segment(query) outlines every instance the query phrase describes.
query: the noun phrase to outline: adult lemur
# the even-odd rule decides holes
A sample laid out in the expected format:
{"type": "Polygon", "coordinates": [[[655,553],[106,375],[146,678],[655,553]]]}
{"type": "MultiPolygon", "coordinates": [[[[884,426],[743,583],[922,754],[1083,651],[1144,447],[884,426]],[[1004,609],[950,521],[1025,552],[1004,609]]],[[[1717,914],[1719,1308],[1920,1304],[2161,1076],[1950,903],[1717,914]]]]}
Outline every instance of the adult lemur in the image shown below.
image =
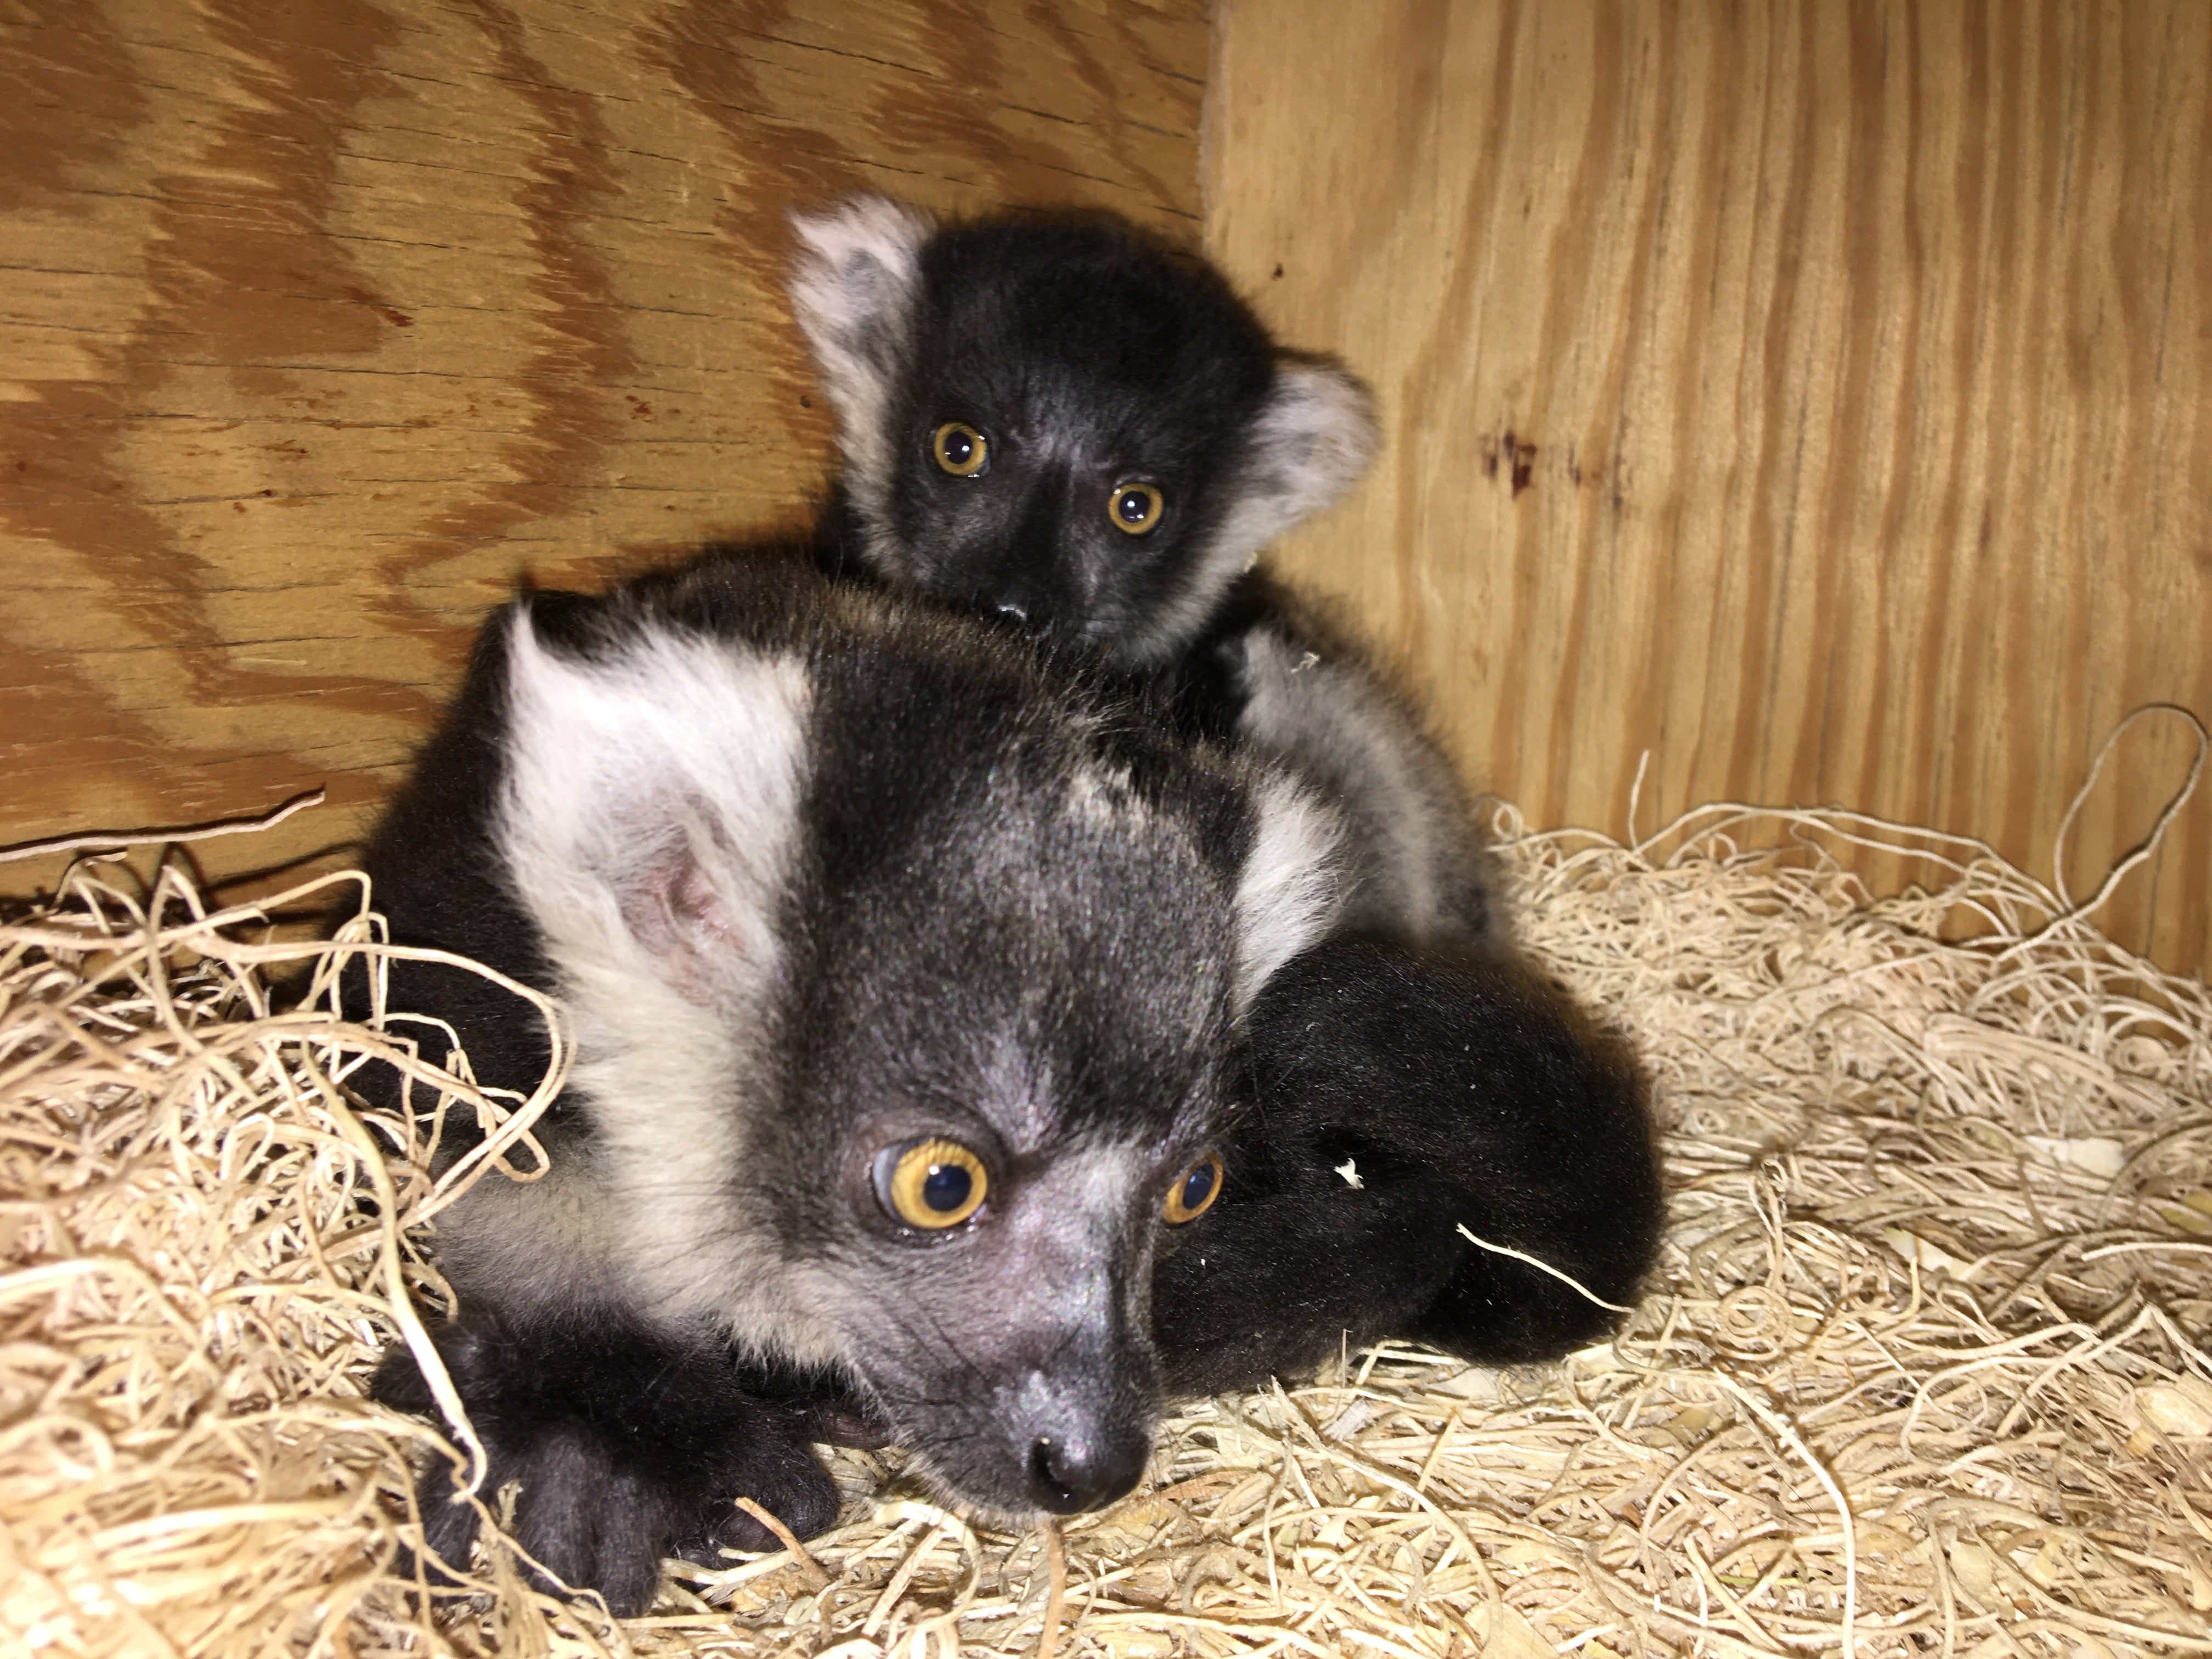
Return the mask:
{"type": "Polygon", "coordinates": [[[1022,216],[944,228],[885,199],[865,197],[794,222],[803,246],[791,295],[839,415],[845,467],[821,538],[829,566],[1004,622],[1147,686],[1178,718],[1285,766],[1321,791],[1346,820],[1352,889],[1334,933],[1260,1001],[1247,1025],[1256,1103],[1231,1146],[1223,1205],[1160,1266],[1155,1311],[1171,1382],[1189,1389],[1249,1383],[1385,1334],[1419,1336],[1471,1358],[1504,1363],[1552,1357],[1607,1329],[1651,1259],[1661,1212],[1657,1176],[1632,1074],[1559,999],[1515,966],[1488,866],[1448,762],[1355,650],[1328,635],[1251,565],[1267,541],[1339,495],[1370,459],[1374,430],[1365,392],[1335,368],[1285,358],[1218,275],[1103,217],[1022,216]],[[1537,1255],[1591,1289],[1595,1299],[1468,1240],[1468,1233],[1537,1255]]]}
{"type": "MultiPolygon", "coordinates": [[[[394,943],[463,952],[563,1001],[577,1046],[567,1089],[538,1128],[550,1168],[533,1182],[488,1175],[441,1218],[437,1249],[458,1308],[435,1341],[489,1458],[483,1498],[519,1480],[518,1538],[551,1571],[628,1614],[647,1604],[662,1555],[771,1541],[732,1502],[750,1496],[804,1534],[835,1519],[837,1494],[805,1443],[853,1431],[895,1439],[952,1497],[1002,1515],[1070,1510],[1121,1494],[1143,1471],[1163,1389],[1150,1316],[1152,1268],[1162,1237],[1212,1203],[1232,1101],[1231,1023],[1276,969],[1326,927],[1338,897],[1334,814],[1287,777],[1193,749],[1070,695],[1022,650],[980,625],[824,581],[796,561],[722,556],[594,599],[547,593],[514,602],[487,627],[456,706],[375,837],[368,865],[394,943]]],[[[546,1070],[547,1038],[526,1005],[479,975],[393,962],[386,1005],[438,1056],[450,1026],[485,1085],[529,1090],[546,1070]]],[[[458,1565],[477,1528],[441,1462],[424,1474],[421,1500],[431,1551],[458,1565]]],[[[403,1349],[379,1373],[380,1398],[428,1410],[431,1392],[403,1349]]],[[[441,1168],[482,1136],[449,1118],[441,1168]]],[[[367,1086],[397,1104],[395,1077],[367,1086]]]]}

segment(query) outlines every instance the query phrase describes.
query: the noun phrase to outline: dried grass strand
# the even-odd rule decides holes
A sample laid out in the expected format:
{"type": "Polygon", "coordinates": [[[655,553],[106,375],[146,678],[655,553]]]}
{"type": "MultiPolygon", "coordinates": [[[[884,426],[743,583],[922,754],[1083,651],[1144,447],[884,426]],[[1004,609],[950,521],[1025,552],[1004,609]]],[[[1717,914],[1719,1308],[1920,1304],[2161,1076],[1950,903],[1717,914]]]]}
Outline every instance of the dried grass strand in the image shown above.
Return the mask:
{"type": "Polygon", "coordinates": [[[750,1516],[778,1540],[813,1588],[818,1590],[828,1586],[830,1577],[787,1526],[750,1497],[741,1495],[735,1499],[735,1506],[750,1516]]]}
{"type": "Polygon", "coordinates": [[[1633,1306],[1613,1303],[1599,1297],[1578,1280],[1542,1259],[1514,1248],[1498,1244],[1478,1237],[1463,1224],[1456,1224],[1456,1231],[1471,1243],[1486,1251],[1519,1261],[1540,1271],[1568,1286],[1590,1303],[1603,1309],[1625,1315],[1634,1312],[1633,1306]]]}
{"type": "Polygon", "coordinates": [[[1040,1523],[1039,1531],[1042,1539],[1048,1575],[1048,1588],[1036,1659],[1055,1659],[1060,1632],[1064,1622],[1068,1577],[1066,1547],[1060,1523],[1055,1519],[1047,1518],[1040,1523]]]}
{"type": "Polygon", "coordinates": [[[118,850],[137,847],[186,844],[230,835],[257,832],[272,828],[298,812],[324,804],[326,792],[319,787],[295,796],[265,813],[251,817],[221,820],[201,825],[118,834],[94,833],[28,842],[0,850],[0,863],[70,851],[94,848],[118,850]]]}

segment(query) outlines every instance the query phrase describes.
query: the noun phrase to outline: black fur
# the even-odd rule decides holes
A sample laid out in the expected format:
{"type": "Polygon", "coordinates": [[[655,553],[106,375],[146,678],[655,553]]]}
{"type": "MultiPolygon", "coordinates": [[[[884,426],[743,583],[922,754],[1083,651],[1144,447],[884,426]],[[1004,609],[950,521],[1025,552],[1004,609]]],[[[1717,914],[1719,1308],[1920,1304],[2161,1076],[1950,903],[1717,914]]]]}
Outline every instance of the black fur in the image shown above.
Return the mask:
{"type": "Polygon", "coordinates": [[[1247,1019],[1255,1103],[1227,1147],[1228,1177],[1215,1207],[1176,1235],[1155,1275],[1155,1322],[1170,1391],[1200,1394],[1253,1386],[1387,1336],[1412,1337],[1480,1364],[1510,1364],[1552,1358],[1604,1335],[1619,1318],[1550,1275],[1469,1243],[1460,1230],[1543,1260],[1610,1304],[1629,1304],[1656,1246],[1662,1200],[1634,1070],[1588,1031],[1565,1000],[1521,972],[1489,960],[1452,958],[1383,941],[1338,937],[1319,945],[1272,979],[1247,1019]]]}
{"type": "MultiPolygon", "coordinates": [[[[823,1376],[738,1363],[733,1353],[671,1340],[617,1310],[596,1307],[559,1320],[511,1323],[492,1312],[468,1312],[435,1334],[436,1346],[491,1460],[481,1500],[496,1513],[502,1486],[517,1481],[514,1540],[562,1584],[597,1588],[618,1615],[647,1606],[667,1555],[714,1563],[719,1549],[775,1549],[774,1534],[732,1501],[746,1495],[803,1537],[835,1523],[840,1496],[807,1443],[857,1437],[835,1382],[823,1376]]],[[[418,1493],[426,1542],[434,1558],[464,1564],[479,1527],[477,1508],[453,1498],[457,1467],[439,1464],[426,1470],[418,1493]]],[[[375,1376],[373,1397],[403,1410],[431,1413],[436,1402],[410,1352],[401,1347],[389,1353],[375,1376]]],[[[425,1562],[435,1582],[447,1582],[434,1562],[425,1562]]]]}
{"type": "MultiPolygon", "coordinates": [[[[1251,430],[1276,378],[1272,345],[1249,313],[1207,265],[1177,258],[1110,219],[1036,217],[945,228],[921,246],[916,307],[885,420],[898,459],[888,489],[888,526],[907,562],[902,573],[937,599],[985,615],[1007,614],[1044,636],[1115,657],[1121,643],[1152,628],[1162,613],[1196,599],[1207,616],[1214,601],[1191,590],[1206,577],[1201,548],[1220,528],[1249,478],[1251,430]],[[932,434],[951,419],[974,422],[994,445],[988,473],[975,478],[949,477],[928,458],[932,434]],[[1109,491],[1127,479],[1155,483],[1166,498],[1162,522],[1140,538],[1115,529],[1106,511],[1109,491]]],[[[825,527],[832,562],[848,573],[868,569],[870,532],[842,495],[825,527]]]]}

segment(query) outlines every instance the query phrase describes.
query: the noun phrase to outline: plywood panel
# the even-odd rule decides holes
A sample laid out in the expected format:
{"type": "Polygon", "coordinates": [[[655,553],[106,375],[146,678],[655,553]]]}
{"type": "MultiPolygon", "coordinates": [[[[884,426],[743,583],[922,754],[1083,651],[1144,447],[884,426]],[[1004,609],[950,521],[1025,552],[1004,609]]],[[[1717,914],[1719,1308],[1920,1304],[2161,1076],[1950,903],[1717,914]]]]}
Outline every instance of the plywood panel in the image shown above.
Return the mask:
{"type": "MultiPolygon", "coordinates": [[[[2060,817],[2098,744],[2130,708],[2164,699],[2212,715],[2212,15],[2198,0],[1626,4],[1589,0],[1231,0],[1218,53],[1209,131],[1207,244],[1289,340],[1341,355],[1375,380],[1390,432],[1377,471],[1352,501],[1283,550],[1291,574],[1343,596],[1433,692],[1446,734],[1472,771],[1546,822],[1624,827],[1639,757],[1650,751],[1641,826],[1711,798],[1848,805],[1986,837],[2008,856],[2047,873],[2060,817]]],[[[2198,800],[2107,915],[2118,937],[2201,972],[2212,912],[2212,802],[2198,800]]],[[[2139,724],[2107,767],[2067,860],[2078,894],[2147,829],[2191,752],[2182,720],[2139,724]]]]}
{"type": "MultiPolygon", "coordinates": [[[[356,835],[449,690],[475,622],[526,569],[547,582],[581,580],[693,542],[798,517],[826,472],[832,435],[781,299],[788,207],[872,186],[945,210],[1018,200],[1090,202],[1194,236],[1198,216],[1197,128],[1207,44],[1202,1],[925,0],[37,0],[0,11],[0,841],[246,814],[321,783],[333,801],[266,837],[208,843],[202,860],[217,871],[309,853],[356,835]]],[[[0,864],[0,890],[23,890],[54,867],[0,864]]]]}

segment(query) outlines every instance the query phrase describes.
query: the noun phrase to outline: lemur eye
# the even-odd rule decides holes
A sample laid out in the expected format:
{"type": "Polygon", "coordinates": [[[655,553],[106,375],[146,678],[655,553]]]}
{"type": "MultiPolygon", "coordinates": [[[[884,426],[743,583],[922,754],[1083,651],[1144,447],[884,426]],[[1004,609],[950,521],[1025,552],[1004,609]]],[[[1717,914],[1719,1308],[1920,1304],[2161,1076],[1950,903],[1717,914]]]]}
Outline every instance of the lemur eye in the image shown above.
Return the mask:
{"type": "Polygon", "coordinates": [[[1133,482],[1116,486],[1109,501],[1109,514],[1115,526],[1133,536],[1146,533],[1158,525],[1165,504],[1162,492],[1152,484],[1133,482]]]}
{"type": "Polygon", "coordinates": [[[1164,1218],[1170,1224],[1181,1224],[1194,1219],[1212,1206],[1219,1193],[1224,1179],[1224,1163],[1217,1152],[1209,1152],[1177,1177],[1168,1194],[1164,1207],[1164,1218]]]}
{"type": "Polygon", "coordinates": [[[988,1176],[981,1160],[969,1149],[947,1139],[933,1138],[887,1150],[876,1159],[875,1179],[879,1200],[896,1218],[913,1226],[937,1230],[951,1227],[969,1218],[982,1203],[988,1188],[988,1176]]]}
{"type": "Polygon", "coordinates": [[[946,422],[935,429],[932,441],[932,453],[939,469],[950,475],[963,477],[975,477],[985,471],[989,460],[989,442],[983,434],[970,425],[957,422],[946,422]]]}

